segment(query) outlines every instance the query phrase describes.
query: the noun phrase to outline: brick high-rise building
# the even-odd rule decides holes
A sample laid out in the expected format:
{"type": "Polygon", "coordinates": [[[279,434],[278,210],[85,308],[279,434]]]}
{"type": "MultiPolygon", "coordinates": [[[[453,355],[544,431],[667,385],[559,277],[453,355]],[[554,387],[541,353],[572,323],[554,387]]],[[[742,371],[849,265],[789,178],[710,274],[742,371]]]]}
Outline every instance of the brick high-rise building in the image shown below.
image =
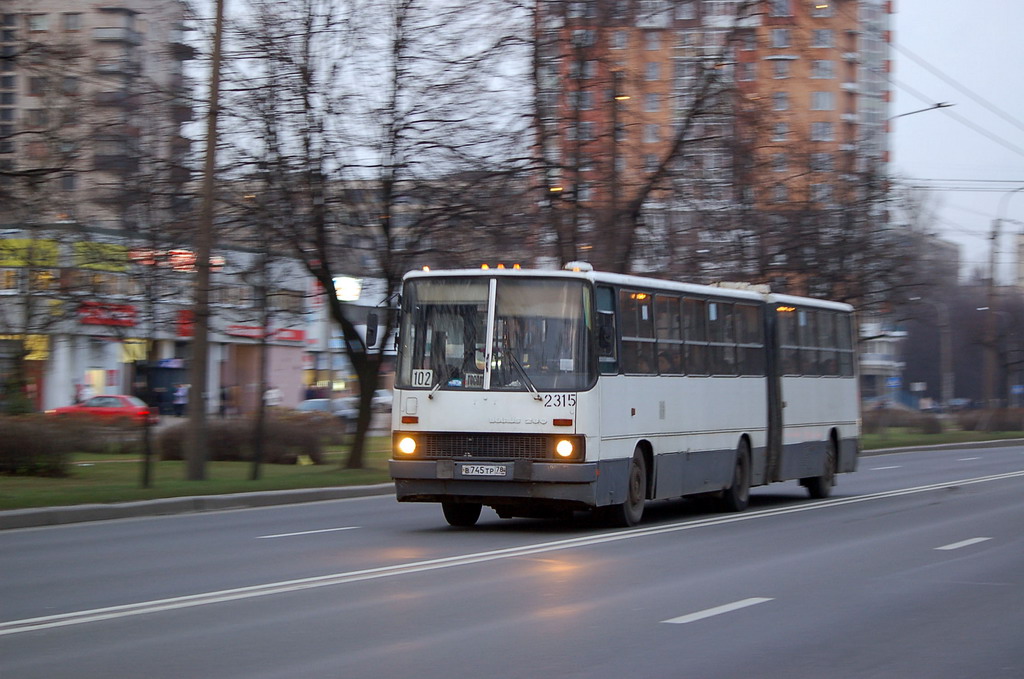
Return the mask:
{"type": "Polygon", "coordinates": [[[541,140],[549,169],[548,181],[575,203],[577,252],[600,263],[610,235],[621,231],[623,220],[640,220],[641,235],[625,269],[657,271],[699,280],[728,275],[770,280],[774,270],[795,266],[794,241],[807,245],[799,221],[841,222],[840,207],[868,203],[884,189],[887,142],[890,1],[874,0],[682,0],[553,2],[540,0],[538,34],[540,55],[541,140]]]}
{"type": "Polygon", "coordinates": [[[184,161],[190,145],[181,134],[181,125],[192,118],[182,66],[194,53],[183,39],[186,6],[179,0],[112,0],[98,4],[79,0],[6,0],[0,7],[0,170],[15,174],[1,177],[0,194],[6,204],[0,222],[12,224],[67,222],[118,229],[165,218],[184,205],[181,188],[188,177],[184,161]]]}

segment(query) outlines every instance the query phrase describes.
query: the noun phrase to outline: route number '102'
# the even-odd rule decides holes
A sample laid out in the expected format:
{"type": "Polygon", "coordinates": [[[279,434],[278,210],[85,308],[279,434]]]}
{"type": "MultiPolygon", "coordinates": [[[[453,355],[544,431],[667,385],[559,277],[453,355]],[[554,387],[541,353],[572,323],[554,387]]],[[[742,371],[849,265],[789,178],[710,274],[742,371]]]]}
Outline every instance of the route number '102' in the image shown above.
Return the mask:
{"type": "Polygon", "coordinates": [[[576,407],[577,403],[577,399],[576,394],[544,394],[544,407],[576,407]]]}

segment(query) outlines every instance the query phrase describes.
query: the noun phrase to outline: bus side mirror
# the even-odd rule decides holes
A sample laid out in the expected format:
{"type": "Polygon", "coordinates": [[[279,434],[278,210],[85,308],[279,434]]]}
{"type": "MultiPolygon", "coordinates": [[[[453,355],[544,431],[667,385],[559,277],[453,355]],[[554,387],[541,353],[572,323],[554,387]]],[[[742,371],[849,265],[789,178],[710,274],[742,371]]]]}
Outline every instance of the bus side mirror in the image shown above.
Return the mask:
{"type": "Polygon", "coordinates": [[[366,325],[365,340],[367,347],[372,347],[376,345],[378,337],[378,325],[379,323],[378,314],[374,312],[370,312],[367,317],[366,325]]]}

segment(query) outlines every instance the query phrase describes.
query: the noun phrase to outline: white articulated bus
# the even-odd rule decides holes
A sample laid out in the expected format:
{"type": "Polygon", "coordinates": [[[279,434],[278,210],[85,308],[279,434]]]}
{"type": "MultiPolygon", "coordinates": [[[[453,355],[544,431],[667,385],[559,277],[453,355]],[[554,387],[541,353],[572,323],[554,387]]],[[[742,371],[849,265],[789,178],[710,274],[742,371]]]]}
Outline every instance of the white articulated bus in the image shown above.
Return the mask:
{"type": "Polygon", "coordinates": [[[483,505],[493,507],[501,517],[557,515],[592,509],[610,524],[630,526],[640,522],[646,500],[714,493],[729,511],[746,509],[750,487],[797,478],[815,499],[829,495],[837,472],[854,471],[859,453],[859,405],[850,305],[748,289],[693,285],[596,271],[577,263],[561,271],[502,269],[409,272],[404,278],[393,414],[393,449],[390,469],[399,502],[440,502],[447,522],[458,527],[476,524],[483,505]]]}

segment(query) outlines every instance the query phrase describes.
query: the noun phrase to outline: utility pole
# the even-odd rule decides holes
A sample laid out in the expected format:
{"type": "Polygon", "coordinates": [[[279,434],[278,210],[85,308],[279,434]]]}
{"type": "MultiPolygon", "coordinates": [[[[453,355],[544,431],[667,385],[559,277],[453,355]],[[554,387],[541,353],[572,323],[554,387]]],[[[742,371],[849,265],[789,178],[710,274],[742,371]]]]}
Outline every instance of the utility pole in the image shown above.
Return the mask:
{"type": "Polygon", "coordinates": [[[214,184],[216,169],[217,127],[219,107],[220,73],[224,7],[224,0],[215,0],[215,24],[211,60],[211,71],[204,172],[202,190],[202,204],[196,236],[196,274],[193,315],[193,335],[190,374],[189,432],[187,454],[187,480],[205,480],[208,449],[207,430],[207,399],[210,307],[209,303],[210,271],[214,207],[214,184]]]}
{"type": "Polygon", "coordinates": [[[995,282],[998,254],[998,242],[1001,224],[1001,220],[997,218],[993,220],[991,240],[989,277],[987,283],[987,303],[984,338],[984,397],[986,407],[991,408],[995,406],[996,367],[997,363],[996,348],[996,319],[995,315],[996,299],[996,286],[995,282]]]}

